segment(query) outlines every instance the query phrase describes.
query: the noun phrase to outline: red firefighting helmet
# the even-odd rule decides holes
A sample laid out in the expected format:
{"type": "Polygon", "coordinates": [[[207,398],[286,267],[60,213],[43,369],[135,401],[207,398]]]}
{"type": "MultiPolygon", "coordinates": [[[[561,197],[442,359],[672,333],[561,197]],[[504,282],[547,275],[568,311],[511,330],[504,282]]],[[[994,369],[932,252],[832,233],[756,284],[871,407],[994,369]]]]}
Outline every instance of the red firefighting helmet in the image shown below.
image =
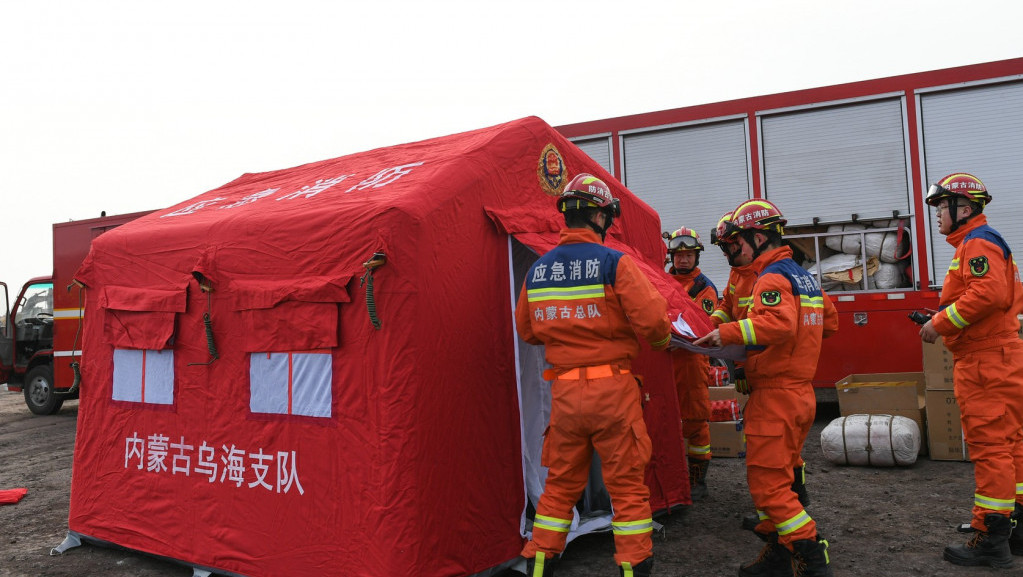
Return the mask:
{"type": "Polygon", "coordinates": [[[620,207],[619,200],[613,197],[610,189],[605,182],[587,173],[580,173],[570,181],[557,201],[557,209],[562,212],[592,207],[598,208],[606,212],[613,217],[620,217],[620,207]]]}
{"type": "Polygon", "coordinates": [[[937,206],[942,199],[951,198],[964,198],[969,201],[979,203],[982,207],[991,202],[992,198],[981,180],[975,176],[967,173],[954,173],[944,177],[936,183],[931,185],[925,200],[928,205],[937,206]]]}
{"type": "Polygon", "coordinates": [[[697,232],[687,227],[681,227],[672,233],[663,233],[662,236],[668,240],[667,247],[668,254],[673,254],[680,251],[704,251],[704,247],[697,232]]]}
{"type": "Polygon", "coordinates": [[[711,237],[711,243],[716,245],[720,243],[720,239],[725,233],[727,228],[726,225],[731,219],[733,213],[730,211],[724,214],[719,220],[715,228],[711,230],[710,239],[711,237]]]}
{"type": "Polygon", "coordinates": [[[741,232],[748,230],[772,231],[783,235],[783,228],[787,221],[777,207],[771,202],[761,199],[754,199],[742,203],[733,211],[731,219],[725,223],[725,232],[719,236],[719,242],[733,242],[741,232]]]}

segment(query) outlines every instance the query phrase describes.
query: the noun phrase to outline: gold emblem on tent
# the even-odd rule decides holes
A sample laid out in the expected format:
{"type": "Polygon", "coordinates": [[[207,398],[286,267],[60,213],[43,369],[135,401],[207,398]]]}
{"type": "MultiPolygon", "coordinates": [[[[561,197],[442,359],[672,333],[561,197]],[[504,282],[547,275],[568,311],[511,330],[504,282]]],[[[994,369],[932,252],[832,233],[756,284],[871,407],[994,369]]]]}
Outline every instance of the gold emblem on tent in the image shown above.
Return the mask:
{"type": "Polygon", "coordinates": [[[554,196],[560,196],[566,183],[566,178],[567,172],[562,155],[552,143],[548,143],[544,148],[540,156],[538,164],[537,172],[541,188],[549,195],[554,196]]]}

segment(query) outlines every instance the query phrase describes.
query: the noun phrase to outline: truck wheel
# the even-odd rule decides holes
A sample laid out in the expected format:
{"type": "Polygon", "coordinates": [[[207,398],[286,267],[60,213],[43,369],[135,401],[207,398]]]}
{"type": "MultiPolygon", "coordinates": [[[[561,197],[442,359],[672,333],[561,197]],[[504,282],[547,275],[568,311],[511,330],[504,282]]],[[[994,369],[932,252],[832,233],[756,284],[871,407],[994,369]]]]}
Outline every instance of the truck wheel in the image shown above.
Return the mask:
{"type": "Polygon", "coordinates": [[[61,408],[64,398],[54,393],[53,384],[52,367],[41,365],[30,370],[26,375],[24,385],[24,397],[29,409],[36,415],[49,415],[54,414],[61,408]]]}

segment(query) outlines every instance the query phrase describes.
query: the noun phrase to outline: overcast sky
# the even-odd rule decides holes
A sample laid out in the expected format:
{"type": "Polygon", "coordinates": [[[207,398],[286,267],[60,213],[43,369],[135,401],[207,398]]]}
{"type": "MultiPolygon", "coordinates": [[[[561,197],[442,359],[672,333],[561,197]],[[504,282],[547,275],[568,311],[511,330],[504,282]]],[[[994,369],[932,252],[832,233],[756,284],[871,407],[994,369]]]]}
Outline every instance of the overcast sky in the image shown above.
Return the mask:
{"type": "Polygon", "coordinates": [[[536,1],[216,1],[0,0],[0,177],[2,181],[4,249],[0,277],[14,294],[26,279],[52,271],[51,223],[167,207],[226,183],[244,173],[278,169],[376,148],[474,129],[532,115],[557,125],[1023,56],[1020,28],[1023,4],[1010,0],[861,0],[846,2],[788,0],[536,1]]]}

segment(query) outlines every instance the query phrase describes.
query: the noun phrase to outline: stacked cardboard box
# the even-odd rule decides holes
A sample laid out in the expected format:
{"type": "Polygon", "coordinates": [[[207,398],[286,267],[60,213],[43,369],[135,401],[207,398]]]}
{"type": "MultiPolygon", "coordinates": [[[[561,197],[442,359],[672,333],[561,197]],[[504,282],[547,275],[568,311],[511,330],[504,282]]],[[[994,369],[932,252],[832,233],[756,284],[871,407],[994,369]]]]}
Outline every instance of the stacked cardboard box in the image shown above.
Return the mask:
{"type": "Polygon", "coordinates": [[[724,386],[718,386],[708,387],[710,401],[721,400],[729,400],[734,399],[738,400],[740,408],[744,407],[749,397],[748,395],[740,393],[735,389],[734,385],[728,385],[724,386]]]}
{"type": "Polygon", "coordinates": [[[940,340],[933,344],[923,343],[923,366],[925,378],[928,436],[931,460],[943,460],[966,461],[969,457],[961,425],[959,408],[954,394],[953,381],[953,357],[940,340]]]}
{"type": "Polygon", "coordinates": [[[743,430],[743,421],[732,421],[710,422],[711,451],[713,458],[729,457],[734,458],[745,458],[746,449],[745,436],[743,430]]]}
{"type": "MultiPolygon", "coordinates": [[[[713,457],[717,458],[721,457],[740,458],[745,457],[746,448],[742,419],[733,421],[710,422],[711,449],[713,457]]],[[[736,391],[734,385],[709,387],[710,401],[721,400],[737,400],[740,409],[745,406],[749,396],[736,391]]]]}
{"type": "Polygon", "coordinates": [[[836,383],[840,414],[846,416],[857,414],[883,414],[910,418],[917,424],[921,437],[920,454],[927,454],[925,418],[925,375],[921,372],[910,372],[906,373],[878,373],[849,375],[836,383]]]}
{"type": "Polygon", "coordinates": [[[953,390],[953,359],[952,355],[939,338],[938,342],[932,344],[922,343],[922,357],[924,377],[927,390],[953,390]]]}

